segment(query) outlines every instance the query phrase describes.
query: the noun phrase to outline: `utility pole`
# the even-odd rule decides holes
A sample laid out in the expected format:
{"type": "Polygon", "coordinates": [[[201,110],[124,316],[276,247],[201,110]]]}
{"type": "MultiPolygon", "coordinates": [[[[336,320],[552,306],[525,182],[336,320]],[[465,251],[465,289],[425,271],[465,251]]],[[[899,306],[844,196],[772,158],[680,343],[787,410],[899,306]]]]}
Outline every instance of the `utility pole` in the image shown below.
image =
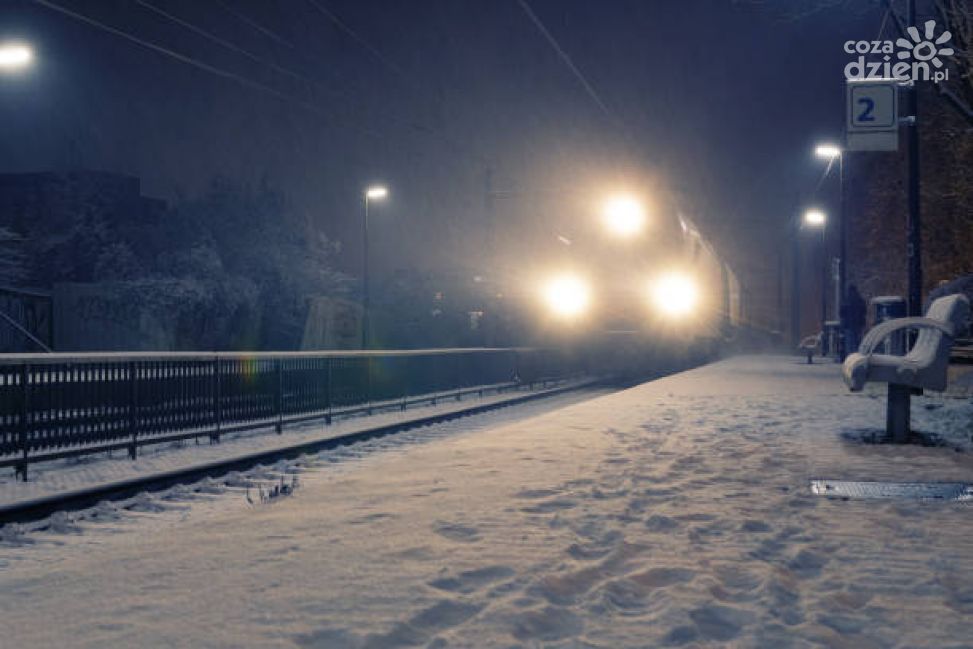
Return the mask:
{"type": "MultiPolygon", "coordinates": [[[[909,124],[907,128],[908,150],[908,244],[907,248],[908,270],[908,310],[910,316],[922,316],[922,274],[921,249],[919,137],[918,80],[914,78],[907,92],[907,109],[909,124]]],[[[909,25],[916,25],[915,0],[907,0],[907,19],[909,25]]]]}

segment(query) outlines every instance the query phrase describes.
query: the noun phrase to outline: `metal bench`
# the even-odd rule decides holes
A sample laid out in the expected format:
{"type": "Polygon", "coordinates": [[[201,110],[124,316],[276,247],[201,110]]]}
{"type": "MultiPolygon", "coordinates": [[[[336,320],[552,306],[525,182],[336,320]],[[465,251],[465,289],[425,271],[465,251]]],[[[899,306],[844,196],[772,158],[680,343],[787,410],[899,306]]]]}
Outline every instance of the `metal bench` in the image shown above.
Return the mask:
{"type": "Polygon", "coordinates": [[[843,378],[851,391],[861,391],[867,382],[883,382],[888,384],[887,432],[895,442],[905,442],[909,435],[911,392],[916,389],[945,390],[950,352],[955,332],[964,326],[971,310],[969,300],[961,293],[936,299],[930,306],[925,317],[898,318],[878,324],[866,334],[858,351],[849,355],[843,365],[843,378]],[[909,329],[918,330],[914,345],[904,356],[875,353],[880,344],[892,335],[909,329]]]}
{"type": "MultiPolygon", "coordinates": [[[[813,356],[822,344],[823,335],[820,331],[819,333],[803,338],[798,347],[801,352],[807,357],[807,364],[813,364],[813,356]]],[[[823,354],[823,347],[822,349],[822,356],[823,354]]]]}

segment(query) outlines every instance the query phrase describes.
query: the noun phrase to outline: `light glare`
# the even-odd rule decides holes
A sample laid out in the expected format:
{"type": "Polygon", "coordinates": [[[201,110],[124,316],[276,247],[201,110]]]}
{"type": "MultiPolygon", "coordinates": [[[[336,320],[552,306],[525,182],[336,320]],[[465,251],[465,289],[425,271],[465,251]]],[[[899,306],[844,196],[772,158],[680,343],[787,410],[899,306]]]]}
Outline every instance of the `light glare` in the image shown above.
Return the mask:
{"type": "Polygon", "coordinates": [[[643,229],[645,218],[643,207],[636,199],[626,196],[619,196],[611,199],[606,203],[604,211],[604,221],[610,232],[621,237],[631,237],[643,229]]]}
{"type": "Polygon", "coordinates": [[[698,291],[695,281],[691,278],[683,274],[674,272],[662,276],[656,279],[651,288],[652,299],[656,308],[663,314],[669,317],[681,317],[692,313],[696,307],[698,300],[698,291]]]}
{"type": "Polygon", "coordinates": [[[12,43],[8,43],[0,45],[0,69],[7,70],[15,70],[25,67],[30,64],[33,59],[33,53],[30,47],[22,44],[12,43]]]}
{"type": "Polygon", "coordinates": [[[586,282],[578,277],[571,275],[564,275],[552,279],[545,285],[543,293],[545,302],[552,312],[559,316],[568,318],[577,317],[587,310],[590,299],[590,289],[586,282]]]}
{"type": "Polygon", "coordinates": [[[388,191],[386,187],[382,186],[371,186],[366,191],[366,197],[373,200],[379,199],[385,199],[388,195],[388,191]]]}

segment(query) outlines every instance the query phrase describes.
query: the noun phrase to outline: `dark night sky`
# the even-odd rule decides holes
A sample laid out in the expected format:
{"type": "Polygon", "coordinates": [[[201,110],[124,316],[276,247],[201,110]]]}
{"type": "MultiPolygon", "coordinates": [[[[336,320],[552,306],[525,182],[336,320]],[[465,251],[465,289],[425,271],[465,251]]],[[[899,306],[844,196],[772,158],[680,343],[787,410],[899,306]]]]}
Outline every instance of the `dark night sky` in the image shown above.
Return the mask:
{"type": "Polygon", "coordinates": [[[48,170],[74,165],[140,175],[145,193],[168,199],[202,190],[216,174],[253,181],[266,176],[334,237],[345,242],[344,264],[355,265],[359,191],[370,179],[385,179],[395,195],[376,217],[377,256],[389,267],[416,265],[421,245],[430,263],[460,264],[483,241],[485,171],[491,167],[497,187],[525,190],[521,197],[497,203],[496,228],[511,220],[544,219],[552,211],[583,214],[571,190],[535,199],[531,192],[616,186],[636,178],[663,177],[692,197],[699,220],[747,278],[760,273],[776,231],[818,181],[822,168],[809,154],[815,139],[839,136],[842,123],[844,40],[874,38],[882,14],[871,2],[847,3],[794,19],[816,3],[805,0],[770,2],[703,0],[531,0],[531,6],[593,86],[612,115],[603,114],[514,0],[317,0],[376,50],[377,55],[331,22],[307,0],[145,0],[224,39],[263,61],[226,49],[163,18],[134,0],[51,0],[70,9],[279,91],[287,100],[189,66],[27,0],[3,0],[0,35],[33,41],[39,62],[30,73],[0,81],[2,171],[48,170]],[[274,32],[280,41],[245,23],[227,6],[274,32]]]}

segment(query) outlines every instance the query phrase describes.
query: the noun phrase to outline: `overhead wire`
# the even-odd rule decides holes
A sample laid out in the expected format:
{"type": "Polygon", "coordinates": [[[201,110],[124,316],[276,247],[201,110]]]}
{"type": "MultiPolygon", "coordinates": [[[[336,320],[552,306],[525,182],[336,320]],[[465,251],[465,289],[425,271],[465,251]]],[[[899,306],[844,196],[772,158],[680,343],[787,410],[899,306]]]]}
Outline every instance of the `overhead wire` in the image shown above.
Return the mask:
{"type": "Polygon", "coordinates": [[[57,3],[52,0],[31,0],[35,3],[141,46],[179,61],[190,66],[226,79],[234,81],[244,86],[273,96],[284,101],[298,105],[305,109],[323,116],[327,116],[319,108],[304,100],[296,98],[267,85],[230,71],[210,64],[169,48],[147,40],[118,28],[114,27],[89,16],[75,11],[57,3]]]}
{"type": "Polygon", "coordinates": [[[585,76],[575,64],[567,53],[533,10],[526,0],[517,0],[519,5],[527,16],[579,83],[590,98],[607,118],[616,125],[620,123],[618,119],[601,98],[595,89],[585,76]]]}
{"type": "Polygon", "coordinates": [[[255,30],[283,45],[294,50],[295,48],[294,44],[288,41],[275,32],[265,27],[256,21],[235,9],[229,5],[223,0],[215,0],[215,2],[221,6],[229,13],[255,30]]]}
{"type": "Polygon", "coordinates": [[[375,47],[370,43],[356,31],[349,26],[338,16],[332,11],[325,6],[318,0],[306,0],[313,6],[323,15],[343,32],[355,41],[386,67],[401,77],[405,77],[403,71],[386,57],[375,47]]]}
{"type": "Polygon", "coordinates": [[[318,81],[300,73],[270,61],[247,50],[224,38],[218,36],[181,17],[175,15],[145,0],[134,0],[138,5],[232,52],[239,54],[254,62],[268,67],[295,80],[311,85],[330,95],[347,99],[352,98],[346,93],[337,91],[327,87],[318,81]]]}

